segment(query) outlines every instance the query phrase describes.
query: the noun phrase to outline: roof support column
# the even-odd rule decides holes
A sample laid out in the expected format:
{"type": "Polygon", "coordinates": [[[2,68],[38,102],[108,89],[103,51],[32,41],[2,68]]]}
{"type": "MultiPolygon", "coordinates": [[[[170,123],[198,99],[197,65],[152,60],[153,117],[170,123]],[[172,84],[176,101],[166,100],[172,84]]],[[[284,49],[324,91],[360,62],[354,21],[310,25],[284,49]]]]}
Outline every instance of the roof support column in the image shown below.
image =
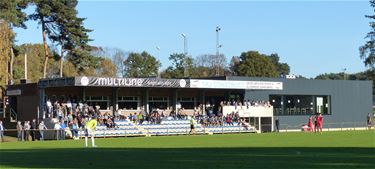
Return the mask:
{"type": "MultiPolygon", "coordinates": [[[[39,100],[38,115],[38,122],[42,119],[46,117],[46,111],[45,107],[46,107],[45,93],[45,89],[44,87],[40,87],[39,90],[39,100]],[[43,113],[42,118],[40,117],[40,113],[43,113]]],[[[48,117],[52,117],[53,115],[53,113],[51,112],[49,112],[48,117]]]]}
{"type": "Polygon", "coordinates": [[[118,109],[118,94],[119,88],[112,88],[112,97],[111,101],[112,105],[111,103],[112,111],[112,115],[115,116],[119,113],[116,113],[118,109]]]}
{"type": "Polygon", "coordinates": [[[202,108],[201,112],[204,116],[205,112],[205,104],[206,106],[205,99],[205,90],[201,90],[199,94],[200,104],[202,105],[201,109],[202,108]]]}
{"type": "Polygon", "coordinates": [[[178,94],[177,89],[173,89],[172,102],[172,109],[177,113],[178,112],[177,107],[177,100],[178,94]]]}
{"type": "Polygon", "coordinates": [[[143,93],[143,103],[144,109],[143,107],[144,111],[146,111],[147,114],[150,113],[149,110],[149,89],[147,88],[146,87],[143,93]]]}

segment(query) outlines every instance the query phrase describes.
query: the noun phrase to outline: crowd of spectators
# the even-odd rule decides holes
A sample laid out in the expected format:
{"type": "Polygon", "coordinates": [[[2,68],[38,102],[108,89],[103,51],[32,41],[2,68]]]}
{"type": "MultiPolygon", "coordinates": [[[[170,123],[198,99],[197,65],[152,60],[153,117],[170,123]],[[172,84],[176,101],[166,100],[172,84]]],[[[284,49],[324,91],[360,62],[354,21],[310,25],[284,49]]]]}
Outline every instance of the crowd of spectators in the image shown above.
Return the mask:
{"type": "MultiPolygon", "coordinates": [[[[142,110],[142,111],[131,113],[127,116],[128,117],[119,115],[114,116],[107,114],[102,115],[99,111],[100,106],[96,105],[90,105],[75,97],[68,97],[64,99],[59,99],[53,98],[46,101],[46,116],[57,119],[53,127],[49,128],[55,130],[55,139],[60,140],[64,139],[68,132],[73,139],[78,139],[78,131],[83,129],[84,125],[92,115],[98,116],[98,125],[104,125],[108,128],[116,128],[115,120],[120,120],[127,119],[138,125],[145,124],[160,124],[164,120],[187,120],[189,117],[194,119],[204,127],[211,126],[222,126],[226,125],[243,124],[244,122],[240,117],[238,112],[233,111],[232,113],[223,116],[222,107],[225,106],[237,106],[246,106],[247,108],[250,106],[271,106],[270,102],[266,101],[237,101],[233,100],[229,101],[222,101],[216,105],[207,103],[205,106],[205,111],[203,111],[203,105],[201,104],[195,108],[193,114],[187,114],[184,108],[179,108],[178,112],[171,111],[168,115],[162,111],[152,110],[150,114],[142,110]]],[[[35,141],[36,131],[39,131],[39,136],[40,140],[44,140],[44,131],[48,129],[43,121],[38,125],[36,123],[34,118],[32,124],[28,121],[17,123],[18,138],[19,142],[24,140],[28,141],[30,136],[35,141]]]]}

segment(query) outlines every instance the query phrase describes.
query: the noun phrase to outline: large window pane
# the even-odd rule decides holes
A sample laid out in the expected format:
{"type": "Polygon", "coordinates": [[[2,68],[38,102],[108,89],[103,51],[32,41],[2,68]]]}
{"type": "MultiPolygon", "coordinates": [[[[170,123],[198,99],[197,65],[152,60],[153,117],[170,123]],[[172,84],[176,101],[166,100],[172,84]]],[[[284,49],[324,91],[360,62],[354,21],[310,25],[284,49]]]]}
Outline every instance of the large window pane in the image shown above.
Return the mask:
{"type": "Polygon", "coordinates": [[[315,99],[316,112],[320,112],[324,114],[330,114],[330,105],[329,96],[323,96],[301,95],[270,95],[270,103],[273,105],[274,109],[274,115],[313,115],[314,113],[314,97],[315,99]]]}

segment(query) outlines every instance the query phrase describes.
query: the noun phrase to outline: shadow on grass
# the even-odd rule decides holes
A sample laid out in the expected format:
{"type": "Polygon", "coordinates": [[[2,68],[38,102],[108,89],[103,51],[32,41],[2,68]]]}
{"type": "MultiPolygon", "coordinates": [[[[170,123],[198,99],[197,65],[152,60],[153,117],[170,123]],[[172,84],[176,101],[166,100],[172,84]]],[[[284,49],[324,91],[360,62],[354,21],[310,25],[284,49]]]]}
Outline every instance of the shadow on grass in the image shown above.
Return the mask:
{"type": "Polygon", "coordinates": [[[231,168],[300,168],[375,168],[375,149],[370,148],[298,148],[291,148],[164,148],[160,149],[154,148],[94,148],[42,149],[13,149],[0,151],[0,168],[135,168],[139,169],[146,168],[150,168],[154,169],[159,168],[176,168],[180,169],[187,168],[202,168],[206,169],[231,168]]]}

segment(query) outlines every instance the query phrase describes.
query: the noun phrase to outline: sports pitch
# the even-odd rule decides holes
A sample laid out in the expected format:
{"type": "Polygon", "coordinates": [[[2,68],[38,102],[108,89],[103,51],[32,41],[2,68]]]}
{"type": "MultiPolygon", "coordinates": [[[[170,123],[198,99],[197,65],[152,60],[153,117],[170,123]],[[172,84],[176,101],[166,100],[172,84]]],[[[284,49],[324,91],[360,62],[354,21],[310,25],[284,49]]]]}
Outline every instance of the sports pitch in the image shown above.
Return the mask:
{"type": "Polygon", "coordinates": [[[224,168],[279,168],[325,168],[329,169],[336,168],[375,168],[375,130],[371,131],[360,131],[326,132],[322,134],[304,133],[275,133],[253,134],[233,134],[217,135],[183,136],[143,137],[114,138],[96,139],[97,148],[84,148],[84,140],[78,140],[31,142],[12,142],[0,143],[0,168],[112,168],[141,169],[148,168],[152,169],[161,168],[165,169],[172,168],[182,169],[189,168],[219,169],[224,168]]]}

